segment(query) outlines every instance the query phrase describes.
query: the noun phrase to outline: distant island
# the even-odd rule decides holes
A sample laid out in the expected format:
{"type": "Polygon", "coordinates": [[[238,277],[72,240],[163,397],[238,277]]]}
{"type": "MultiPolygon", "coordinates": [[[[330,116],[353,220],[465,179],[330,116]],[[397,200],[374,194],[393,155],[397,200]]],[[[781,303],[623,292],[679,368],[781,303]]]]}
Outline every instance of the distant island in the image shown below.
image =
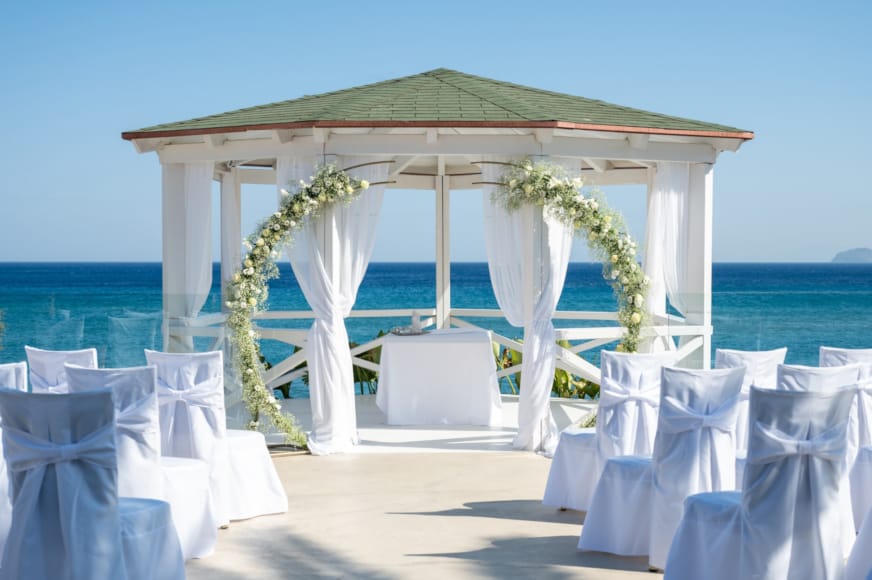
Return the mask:
{"type": "Polygon", "coordinates": [[[872,263],[872,249],[868,248],[857,248],[853,249],[845,250],[836,254],[832,261],[835,263],[872,263]]]}

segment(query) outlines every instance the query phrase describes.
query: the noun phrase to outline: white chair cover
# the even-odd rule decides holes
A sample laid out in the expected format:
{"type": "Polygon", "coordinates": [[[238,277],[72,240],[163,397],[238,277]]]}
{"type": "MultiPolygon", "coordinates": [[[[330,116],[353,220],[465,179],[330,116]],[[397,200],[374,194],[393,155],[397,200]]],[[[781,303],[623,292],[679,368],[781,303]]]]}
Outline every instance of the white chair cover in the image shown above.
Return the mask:
{"type": "MultiPolygon", "coordinates": [[[[777,373],[777,383],[776,388],[780,390],[810,390],[826,392],[842,389],[849,386],[856,391],[861,371],[861,365],[856,364],[842,366],[826,367],[815,367],[799,365],[779,365],[777,373]]],[[[856,455],[856,446],[851,445],[851,422],[849,413],[849,419],[847,451],[845,457],[845,468],[841,471],[844,481],[840,488],[840,503],[843,516],[841,522],[843,528],[842,535],[845,541],[843,553],[846,558],[850,554],[856,531],[853,514],[850,485],[850,469],[856,455]]],[[[852,403],[852,413],[855,408],[852,403]]]]}
{"type": "Polygon", "coordinates": [[[160,464],[160,441],[155,368],[151,366],[110,369],[90,369],[67,364],[66,371],[70,392],[86,392],[91,390],[107,388],[112,390],[116,413],[116,440],[118,471],[118,488],[120,496],[129,497],[163,499],[163,480],[160,464]]]}
{"type": "Polygon", "coordinates": [[[119,501],[123,553],[129,580],[139,579],[146,580],[185,580],[184,560],[178,535],[174,525],[171,507],[167,502],[151,499],[121,497],[119,501]]]}
{"type": "Polygon", "coordinates": [[[288,511],[288,499],[269,453],[263,434],[255,431],[241,430],[227,430],[227,439],[230,459],[229,482],[230,493],[228,511],[230,520],[240,520],[269,514],[284,513],[288,511]]]}
{"type": "MultiPolygon", "coordinates": [[[[12,506],[10,493],[8,472],[5,459],[2,452],[2,439],[0,439],[0,554],[1,556],[12,519],[12,506]]],[[[0,388],[7,388],[22,391],[27,391],[27,365],[25,361],[12,363],[0,364],[0,388]]]]}
{"type": "MultiPolygon", "coordinates": [[[[89,369],[67,365],[67,374],[71,392],[81,392],[105,387],[112,388],[116,410],[116,437],[119,493],[126,498],[153,498],[167,501],[183,556],[188,557],[202,557],[212,553],[217,536],[218,525],[210,499],[208,467],[205,462],[195,459],[162,460],[160,453],[160,438],[155,367],[151,366],[122,369],[89,369]],[[186,489],[200,489],[202,497],[191,498],[186,489]]],[[[160,537],[162,507],[134,504],[137,516],[152,524],[156,538],[160,537]]]]}
{"type": "Polygon", "coordinates": [[[736,450],[744,453],[747,448],[748,428],[748,411],[750,390],[751,384],[763,388],[775,388],[777,377],[777,366],[784,363],[787,351],[786,347],[772,350],[760,351],[747,351],[728,349],[717,349],[715,355],[715,368],[725,368],[746,367],[738,408],[736,438],[736,450]]]}
{"type": "Polygon", "coordinates": [[[31,391],[35,393],[68,393],[65,365],[67,363],[88,368],[97,368],[97,352],[95,348],[76,350],[46,350],[25,346],[25,350],[30,372],[31,391]]]}
{"type": "Polygon", "coordinates": [[[665,579],[801,578],[841,579],[844,565],[839,489],[842,482],[848,417],[853,396],[852,389],[828,391],[781,391],[752,387],[750,410],[752,425],[749,439],[748,460],[742,492],[706,493],[690,496],[685,503],[684,516],[674,537],[667,561],[665,579]]]}
{"type": "Polygon", "coordinates": [[[848,450],[847,455],[855,529],[859,530],[864,516],[872,505],[872,464],[868,456],[860,460],[861,449],[872,445],[872,349],[851,349],[821,346],[819,352],[819,363],[821,367],[832,367],[858,364],[860,368],[857,390],[849,421],[848,432],[848,450]]]}
{"type": "Polygon", "coordinates": [[[122,549],[116,482],[113,402],[109,391],[60,396],[36,395],[3,389],[0,393],[0,416],[3,426],[4,452],[8,463],[13,494],[13,519],[3,557],[1,575],[5,578],[126,578],[122,549]]]}
{"type": "Polygon", "coordinates": [[[675,364],[675,353],[631,354],[603,350],[600,359],[601,376],[600,397],[595,431],[564,430],[555,451],[543,500],[545,505],[586,511],[607,458],[624,455],[650,455],[653,447],[659,402],[661,370],[664,365],[675,364]]]}
{"type": "Polygon", "coordinates": [[[673,532],[678,524],[684,499],[693,493],[734,488],[735,444],[734,440],[735,418],[745,368],[710,370],[694,370],[663,368],[657,433],[652,457],[628,456],[612,458],[607,462],[593,497],[578,545],[579,549],[603,551],[624,555],[648,555],[651,566],[662,568],[673,532]]]}
{"type": "Polygon", "coordinates": [[[736,418],[745,369],[693,370],[663,368],[662,393],[657,436],[652,457],[653,486],[649,565],[660,569],[664,568],[670,544],[681,517],[682,506],[686,497],[693,494],[710,491],[735,490],[735,440],[736,418]]]}
{"type": "Polygon", "coordinates": [[[215,515],[220,526],[228,523],[228,500],[229,466],[226,435],[226,422],[224,405],[223,360],[221,351],[198,353],[165,353],[145,350],[148,364],[156,365],[158,380],[158,396],[161,434],[161,451],[164,456],[186,457],[206,461],[210,471],[210,486],[215,515]]]}

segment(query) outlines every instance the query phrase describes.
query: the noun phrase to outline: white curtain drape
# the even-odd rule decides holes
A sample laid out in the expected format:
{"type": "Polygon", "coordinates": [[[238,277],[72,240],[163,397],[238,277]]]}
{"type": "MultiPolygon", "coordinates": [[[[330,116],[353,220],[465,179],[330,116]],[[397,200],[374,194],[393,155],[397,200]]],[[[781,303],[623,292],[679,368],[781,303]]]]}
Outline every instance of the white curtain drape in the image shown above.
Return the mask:
{"type": "MultiPolygon", "coordinates": [[[[178,322],[184,323],[198,315],[208,296],[212,282],[212,258],[211,241],[212,237],[211,210],[214,163],[210,161],[163,165],[163,261],[165,285],[164,310],[178,322]]],[[[193,346],[190,338],[172,337],[166,348],[170,351],[190,351],[193,346]]]]}
{"type": "MultiPolygon", "coordinates": [[[[653,177],[649,184],[646,237],[643,269],[651,281],[648,291],[647,307],[650,314],[657,316],[666,315],[666,299],[683,315],[687,313],[689,285],[688,279],[689,197],[689,164],[678,162],[662,162],[657,164],[653,177]]],[[[662,348],[662,344],[654,343],[651,348],[656,351],[662,348]]],[[[675,348],[671,340],[665,346],[670,349],[675,348]]]]}
{"type": "Polygon", "coordinates": [[[550,411],[550,396],[555,366],[556,334],[551,320],[563,288],[571,249],[572,235],[571,227],[546,214],[538,207],[524,207],[511,213],[491,202],[491,195],[496,186],[487,184],[500,181],[506,167],[495,163],[505,159],[486,158],[482,164],[484,226],[489,268],[493,289],[499,305],[510,324],[524,328],[523,366],[519,405],[519,430],[513,444],[517,448],[539,451],[551,455],[557,443],[558,431],[550,411]]]}
{"type": "MultiPolygon", "coordinates": [[[[308,442],[309,450],[316,455],[347,451],[358,442],[351,355],[344,318],[350,313],[372,253],[385,185],[373,185],[350,204],[337,204],[297,233],[288,252],[295,275],[307,301],[317,317],[308,334],[307,343],[310,397],[313,425],[308,442]]],[[[280,187],[298,179],[308,179],[315,165],[304,160],[280,160],[277,169],[280,187]]],[[[382,163],[349,170],[349,174],[373,183],[386,181],[390,165],[382,163]]],[[[336,164],[342,168],[380,160],[366,157],[341,157],[336,164]]]]}

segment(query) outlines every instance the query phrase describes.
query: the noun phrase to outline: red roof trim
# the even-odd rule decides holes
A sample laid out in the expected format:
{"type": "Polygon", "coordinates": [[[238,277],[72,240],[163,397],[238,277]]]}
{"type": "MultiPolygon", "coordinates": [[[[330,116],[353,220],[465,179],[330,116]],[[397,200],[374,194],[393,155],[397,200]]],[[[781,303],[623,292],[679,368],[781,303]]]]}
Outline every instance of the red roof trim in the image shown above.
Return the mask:
{"type": "Polygon", "coordinates": [[[308,128],[406,128],[413,127],[430,128],[451,127],[474,128],[547,128],[662,135],[691,136],[750,140],[754,138],[754,132],[736,132],[654,128],[576,123],[560,121],[372,121],[354,121],[339,120],[335,121],[316,121],[285,123],[273,123],[226,127],[193,129],[142,131],[131,131],[122,133],[122,138],[128,140],[241,132],[252,130],[266,130],[308,128]]]}

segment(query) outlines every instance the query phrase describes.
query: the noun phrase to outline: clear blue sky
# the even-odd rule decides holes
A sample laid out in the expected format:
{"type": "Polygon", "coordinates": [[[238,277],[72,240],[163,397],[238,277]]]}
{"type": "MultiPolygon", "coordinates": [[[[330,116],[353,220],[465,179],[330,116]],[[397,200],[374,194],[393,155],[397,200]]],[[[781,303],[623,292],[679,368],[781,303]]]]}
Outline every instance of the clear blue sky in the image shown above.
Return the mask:
{"type": "MultiPolygon", "coordinates": [[[[160,166],[155,154],[140,155],[119,135],[122,131],[404,76],[443,67],[478,75],[751,130],[758,136],[735,154],[723,153],[715,168],[715,259],[719,261],[827,261],[840,249],[872,245],[872,190],[868,170],[872,156],[872,1],[592,2],[577,0],[516,3],[501,1],[244,2],[84,1],[6,2],[0,20],[0,203],[0,261],[160,261],[160,166]]],[[[419,192],[388,192],[374,260],[433,260],[432,195],[419,192]]],[[[484,260],[479,196],[457,194],[453,200],[453,258],[460,260],[484,260]]],[[[635,236],[643,237],[645,195],[638,187],[606,191],[610,204],[623,211],[635,236]]],[[[243,227],[246,233],[274,202],[271,189],[246,193],[243,227]]]]}

